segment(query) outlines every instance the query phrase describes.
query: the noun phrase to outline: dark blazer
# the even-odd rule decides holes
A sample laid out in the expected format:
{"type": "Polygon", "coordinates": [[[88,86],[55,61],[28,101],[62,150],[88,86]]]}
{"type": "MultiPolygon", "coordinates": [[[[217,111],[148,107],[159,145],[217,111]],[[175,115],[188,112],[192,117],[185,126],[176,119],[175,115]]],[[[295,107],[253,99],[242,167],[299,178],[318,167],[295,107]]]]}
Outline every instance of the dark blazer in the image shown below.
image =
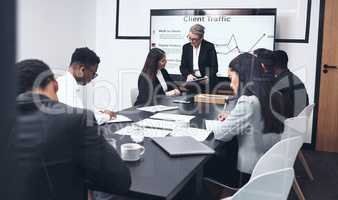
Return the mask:
{"type": "MultiPolygon", "coordinates": [[[[202,76],[209,76],[210,80],[213,80],[216,76],[217,71],[218,73],[218,64],[216,51],[213,43],[211,43],[203,39],[201,43],[199,58],[198,62],[199,66],[199,70],[202,76]]],[[[188,43],[183,46],[181,61],[180,70],[182,74],[185,78],[190,74],[193,74],[193,49],[192,44],[188,43]]]]}
{"type": "Polygon", "coordinates": [[[282,112],[277,111],[281,115],[286,118],[294,117],[298,115],[309,103],[308,95],[305,86],[301,80],[294,74],[290,71],[288,70],[280,74],[275,78],[274,83],[273,89],[281,94],[282,97],[283,107],[284,108],[282,112]]]}
{"type": "MultiPolygon", "coordinates": [[[[154,80],[150,80],[146,74],[142,73],[139,75],[138,82],[138,89],[139,93],[137,97],[137,99],[134,105],[152,105],[154,102],[157,96],[164,95],[165,95],[165,93],[159,81],[156,76],[155,76],[154,80]]],[[[166,82],[168,87],[168,91],[178,88],[177,86],[171,78],[166,69],[161,69],[162,74],[166,82]]]]}
{"type": "Polygon", "coordinates": [[[98,190],[110,193],[122,194],[128,191],[131,183],[130,172],[117,153],[106,141],[103,137],[100,129],[97,125],[94,116],[92,112],[76,108],[73,108],[51,100],[46,96],[30,93],[24,93],[17,97],[17,112],[16,127],[10,135],[6,160],[5,177],[0,178],[6,181],[6,186],[1,185],[1,199],[12,200],[80,200],[87,199],[87,188],[98,190]]]}

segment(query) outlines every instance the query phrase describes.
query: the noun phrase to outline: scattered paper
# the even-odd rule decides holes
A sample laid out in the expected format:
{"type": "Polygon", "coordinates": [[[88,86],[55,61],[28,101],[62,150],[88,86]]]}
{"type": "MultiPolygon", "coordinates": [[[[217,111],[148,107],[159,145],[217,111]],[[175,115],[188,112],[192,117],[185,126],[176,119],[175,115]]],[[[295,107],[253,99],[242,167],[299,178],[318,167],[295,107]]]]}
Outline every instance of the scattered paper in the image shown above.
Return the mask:
{"type": "Polygon", "coordinates": [[[127,126],[115,132],[116,134],[123,135],[128,135],[130,136],[134,134],[140,134],[140,133],[145,137],[153,138],[156,137],[164,137],[170,134],[172,132],[169,130],[156,129],[148,128],[144,128],[135,130],[134,127],[130,126],[127,126]]]}
{"type": "Polygon", "coordinates": [[[154,119],[145,119],[135,123],[139,126],[144,127],[150,127],[154,128],[167,129],[172,130],[175,126],[175,122],[171,121],[160,120],[154,119]]]}
{"type": "Polygon", "coordinates": [[[158,105],[154,106],[150,106],[137,108],[138,110],[142,110],[143,111],[155,113],[158,112],[165,111],[178,109],[178,107],[176,106],[167,106],[161,105],[158,105]]]}
{"type": "Polygon", "coordinates": [[[190,122],[191,119],[195,118],[195,116],[189,115],[174,114],[168,113],[158,113],[153,115],[149,118],[156,119],[166,120],[173,121],[181,121],[190,122]]]}

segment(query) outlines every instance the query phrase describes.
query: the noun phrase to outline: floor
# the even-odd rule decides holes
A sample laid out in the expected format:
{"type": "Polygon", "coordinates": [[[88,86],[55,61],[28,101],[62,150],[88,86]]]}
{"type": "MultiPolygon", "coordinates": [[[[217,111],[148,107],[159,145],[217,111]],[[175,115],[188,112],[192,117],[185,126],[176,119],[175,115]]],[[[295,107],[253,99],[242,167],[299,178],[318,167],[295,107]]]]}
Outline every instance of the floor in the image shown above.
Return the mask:
{"type": "MultiPolygon", "coordinates": [[[[305,157],[310,167],[314,177],[314,180],[312,181],[308,178],[302,166],[298,160],[296,160],[295,167],[295,171],[297,179],[302,190],[304,194],[306,200],[338,200],[338,153],[332,153],[313,151],[303,151],[305,157]]],[[[298,200],[296,194],[291,189],[289,200],[298,200]]]]}

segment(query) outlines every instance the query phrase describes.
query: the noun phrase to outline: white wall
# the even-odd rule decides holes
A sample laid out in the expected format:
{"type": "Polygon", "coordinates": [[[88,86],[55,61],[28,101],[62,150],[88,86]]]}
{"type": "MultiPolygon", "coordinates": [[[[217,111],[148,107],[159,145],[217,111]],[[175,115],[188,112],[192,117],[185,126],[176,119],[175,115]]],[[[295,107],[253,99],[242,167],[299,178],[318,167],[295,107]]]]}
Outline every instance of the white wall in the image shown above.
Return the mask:
{"type": "MultiPolygon", "coordinates": [[[[116,10],[116,0],[101,0],[97,2],[97,18],[96,49],[102,60],[99,71],[100,73],[100,81],[105,79],[106,90],[96,91],[96,102],[105,102],[109,101],[109,105],[116,109],[122,109],[130,106],[129,92],[131,88],[137,87],[137,77],[143,65],[149,46],[149,40],[115,40],[116,10]],[[113,91],[110,95],[106,92],[113,91]]],[[[190,1],[183,1],[175,0],[171,1],[159,0],[136,1],[132,0],[120,0],[120,20],[119,27],[120,31],[119,35],[136,36],[149,36],[149,10],[153,8],[161,8],[165,9],[174,8],[216,8],[239,7],[270,7],[277,8],[277,38],[288,39],[302,39],[305,37],[306,13],[307,0],[287,1],[267,0],[261,1],[243,0],[219,1],[215,0],[209,1],[194,0],[190,1]]],[[[319,0],[313,0],[312,5],[310,27],[309,43],[276,43],[276,49],[282,49],[287,51],[289,55],[289,63],[290,69],[298,75],[304,82],[309,93],[310,103],[314,100],[315,81],[317,50],[318,27],[319,19],[319,0]]],[[[310,141],[310,135],[308,141],[310,141]]]]}
{"type": "Polygon", "coordinates": [[[44,61],[54,69],[66,69],[69,64],[72,52],[78,47],[87,46],[90,48],[95,49],[96,33],[96,0],[17,0],[17,11],[18,15],[17,20],[17,60],[20,60],[30,58],[38,58],[44,61]]]}
{"type": "MultiPolygon", "coordinates": [[[[97,51],[98,55],[103,59],[98,70],[99,76],[96,81],[96,82],[100,84],[100,91],[95,90],[95,105],[101,104],[97,107],[108,106],[118,110],[131,106],[129,93],[130,89],[137,86],[137,79],[144,62],[149,49],[148,48],[149,40],[115,40],[115,27],[116,5],[116,0],[99,0],[97,3],[97,30],[96,34],[97,38],[96,43],[97,51]]],[[[122,26],[134,26],[134,24],[122,24],[122,26]]],[[[136,5],[138,1],[134,1],[132,7],[136,5]]],[[[130,16],[136,17],[132,12],[130,16]]],[[[137,19],[135,19],[135,24],[138,24],[137,19]]]]}

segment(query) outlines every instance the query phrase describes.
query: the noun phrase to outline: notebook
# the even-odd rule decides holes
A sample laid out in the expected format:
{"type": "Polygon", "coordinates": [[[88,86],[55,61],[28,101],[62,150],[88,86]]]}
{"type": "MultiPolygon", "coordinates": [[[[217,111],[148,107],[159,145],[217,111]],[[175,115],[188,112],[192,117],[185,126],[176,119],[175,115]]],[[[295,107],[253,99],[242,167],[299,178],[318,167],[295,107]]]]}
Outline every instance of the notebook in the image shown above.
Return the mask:
{"type": "Polygon", "coordinates": [[[180,137],[173,137],[155,138],[151,139],[166,152],[171,156],[175,156],[194,155],[212,154],[216,152],[215,151],[206,145],[197,141],[191,137],[187,136],[184,136],[180,137]]]}
{"type": "Polygon", "coordinates": [[[208,77],[204,76],[206,77],[197,77],[196,79],[192,80],[186,82],[187,84],[193,82],[198,82],[208,79],[208,77]]]}

